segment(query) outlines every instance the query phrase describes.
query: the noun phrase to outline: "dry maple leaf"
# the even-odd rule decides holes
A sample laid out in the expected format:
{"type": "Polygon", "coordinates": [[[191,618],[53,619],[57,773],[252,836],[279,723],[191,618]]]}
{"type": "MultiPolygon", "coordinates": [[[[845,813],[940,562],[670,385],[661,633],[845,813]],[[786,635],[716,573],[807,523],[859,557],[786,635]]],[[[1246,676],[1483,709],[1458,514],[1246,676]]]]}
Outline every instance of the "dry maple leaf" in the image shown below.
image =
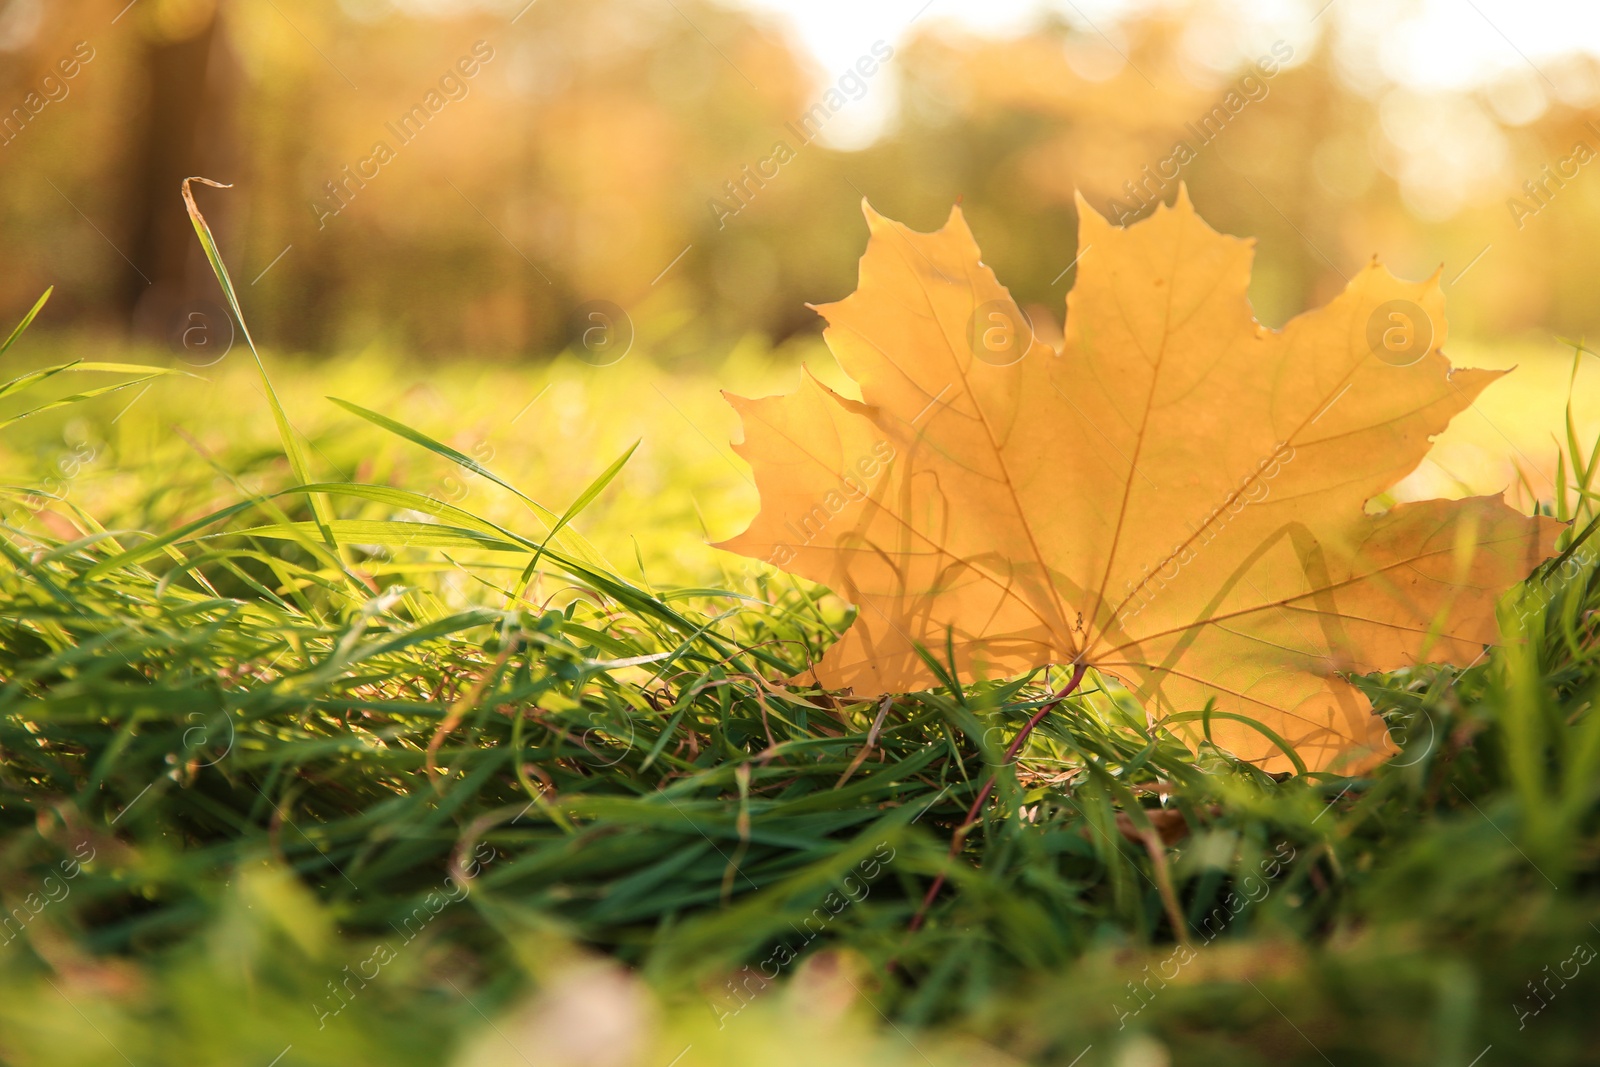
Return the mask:
{"type": "MultiPolygon", "coordinates": [[[[827,345],[862,392],[862,403],[839,396],[807,373],[797,393],[755,400],[731,397],[746,430],[739,452],[753,467],[762,507],[748,530],[720,546],[826,585],[860,611],[813,671],[821,685],[869,696],[938,685],[917,645],[942,661],[950,650],[961,678],[1010,676],[1049,664],[1083,664],[1122,680],[1156,721],[1214,703],[1208,726],[1216,744],[1272,772],[1294,768],[1273,733],[1312,769],[1359,773],[1397,751],[1366,698],[1342,676],[1425,662],[1472,663],[1497,636],[1496,599],[1551,554],[1560,523],[1521,515],[1494,497],[1408,503],[1371,515],[1365,505],[1417,467],[1435,436],[1502,372],[1453,369],[1440,351],[1445,332],[1439,279],[1404,283],[1373,261],[1332,302],[1273,331],[1255,322],[1247,297],[1253,244],[1209,229],[1181,190],[1175,205],[1121,230],[1078,200],[1081,258],[1060,352],[1039,341],[987,266],[958,208],[939,232],[920,235],[865,208],[871,235],[853,295],[822,307],[827,345]]],[[[1203,733],[1192,717],[1173,726],[1193,746],[1203,733]]]]}

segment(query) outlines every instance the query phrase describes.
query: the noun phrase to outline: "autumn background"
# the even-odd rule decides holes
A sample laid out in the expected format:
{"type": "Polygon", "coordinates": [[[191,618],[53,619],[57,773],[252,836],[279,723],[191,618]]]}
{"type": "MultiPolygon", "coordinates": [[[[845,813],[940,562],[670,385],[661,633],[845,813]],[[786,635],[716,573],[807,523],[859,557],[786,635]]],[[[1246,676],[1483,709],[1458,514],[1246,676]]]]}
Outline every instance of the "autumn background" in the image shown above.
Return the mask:
{"type": "MultiPolygon", "coordinates": [[[[1588,4],[1436,0],[783,3],[778,0],[0,0],[0,324],[7,328],[54,286],[4,375],[79,358],[180,371],[5,425],[0,443],[12,521],[65,544],[115,529],[167,530],[291,481],[267,395],[178,194],[187,175],[233,184],[197,192],[289,420],[306,442],[315,476],[400,487],[511,526],[527,505],[434,450],[409,446],[325,398],[341,396],[474,458],[559,515],[637,440],[638,449],[576,522],[588,546],[642,588],[767,589],[768,577],[705,545],[742,527],[756,501],[720,389],[756,396],[793,388],[802,361],[845,389],[808,307],[849,293],[866,236],[860,202],[928,231],[959,201],[990,263],[1046,339],[1057,334],[1078,261],[1075,195],[1106,217],[1132,222],[1186,182],[1201,215],[1220,231],[1256,239],[1253,306],[1270,327],[1327,300],[1374,255],[1405,279],[1442,272],[1455,363],[1518,369],[1457,421],[1395,499],[1507,490],[1522,508],[1565,506],[1575,456],[1600,433],[1600,369],[1582,344],[1600,332],[1600,18],[1588,4]]],[[[362,905],[304,873],[327,844],[275,808],[223,814],[171,779],[196,808],[167,822],[141,771],[114,772],[141,716],[168,716],[169,740],[195,748],[186,702],[156,702],[73,726],[74,781],[12,767],[5,785],[8,908],[39,879],[50,819],[74,828],[95,808],[100,887],[0,948],[14,1007],[0,1007],[0,1062],[104,1062],[204,1062],[522,1062],[486,1044],[484,1018],[513,1009],[528,1033],[560,1033],[563,1012],[616,1040],[544,1048],[542,1062],[652,1063],[699,1041],[670,981],[648,994],[585,954],[596,947],[717,988],[763,941],[718,918],[651,957],[643,946],[695,909],[731,899],[716,855],[706,892],[655,913],[566,908],[613,891],[619,871],[575,867],[525,914],[521,898],[434,945],[326,1045],[310,1005],[370,933],[362,905]],[[207,975],[247,957],[277,976],[264,1008],[239,964],[222,1007],[207,1002],[207,975]],[[259,850],[184,858],[223,826],[260,828],[259,850]],[[163,1024],[203,1035],[181,1049],[161,1040],[163,1024]],[[558,998],[515,1009],[531,987],[558,998]],[[131,808],[120,845],[107,824],[131,808]]],[[[1278,1016],[1237,1018],[1238,1045],[1199,1035],[1211,1005],[1202,988],[1175,1019],[1133,1036],[1109,1014],[1006,1045],[1005,981],[976,964],[940,963],[918,993],[844,958],[810,968],[714,1055],[776,1057],[825,1017],[840,1058],[922,1062],[880,1019],[874,997],[912,1029],[983,1016],[939,1057],[1099,1062],[1293,1062],[1308,1051],[1278,1016]]],[[[1400,1062],[1467,1063],[1483,1044],[1470,1024],[1503,950],[1476,912],[1449,933],[1469,963],[1418,964],[1371,1044],[1400,1062]],[[1408,1013],[1435,1029],[1400,1037],[1408,1013]]],[[[1138,852],[1103,859],[1118,903],[1030,958],[1036,911],[970,884],[1007,967],[1059,976],[1086,952],[1099,1001],[1121,994],[1160,918],[1116,923],[1142,909],[1138,852]]],[[[1404,929],[1407,877],[1463,847],[1503,851],[1510,837],[1445,828],[1381,888],[1365,882],[1358,920],[1330,907],[1304,930],[1404,929]]],[[[1300,1003],[1321,1047],[1335,1048],[1364,1015],[1363,968],[1393,969],[1395,960],[1370,944],[1300,1003]]],[[[1286,980],[1318,971],[1286,936],[1208,960],[1210,982],[1286,980]]],[[[1592,897],[1565,894],[1525,920],[1550,935],[1505,975],[1514,988],[1572,951],[1554,943],[1596,915],[1592,897]]],[[[293,773],[353,857],[372,826],[350,814],[401,790],[386,777],[357,805],[317,777],[328,768],[293,773]]],[[[452,612],[484,604],[488,577],[448,552],[403,565],[452,612]]],[[[257,748],[253,787],[283,803],[290,742],[338,744],[298,718],[257,748]]],[[[1589,809],[1574,801],[1528,845],[1547,867],[1595,847],[1589,809]]],[[[277,575],[320,642],[350,619],[321,614],[314,581],[277,575]]],[[[1461,695],[1411,678],[1393,685],[1450,710],[1463,734],[1485,729],[1461,695]]],[[[231,687],[272,657],[239,650],[193,671],[231,687]]],[[[414,757],[460,693],[441,677],[411,696],[432,709],[414,757]]],[[[1339,789],[1294,800],[1303,850],[1331,829],[1317,809],[1339,789]]],[[[1396,816],[1437,803],[1443,777],[1388,794],[1396,816]]],[[[1282,835],[1245,803],[1234,829],[1268,852],[1282,835]]],[[[888,905],[860,921],[882,949],[907,920],[888,905]]],[[[4,681],[33,677],[32,647],[13,633],[4,681]]],[[[1476,891],[1508,913],[1527,895],[1485,874],[1476,891]]],[[[1553,1020],[1540,1046],[1566,1056],[1575,1030],[1553,1020]]],[[[1359,822],[1343,837],[1382,857],[1380,832],[1359,822]]],[[[1575,708],[1589,684],[1581,673],[1550,683],[1575,708]]],[[[1304,875],[1314,887],[1346,876],[1336,857],[1304,875]]],[[[363,572],[382,585],[403,563],[374,555],[363,572]]],[[[1454,884],[1425,899],[1447,917],[1461,904],[1454,884]]],[[[184,660],[153,645],[147,679],[184,660]]],[[[904,848],[934,870],[943,844],[904,848]]],[[[32,583],[26,554],[10,555],[11,579],[32,583]]],[[[749,792],[722,766],[717,797],[749,792]]],[[[1506,990],[1484,1012],[1518,1021],[1506,990]]],[[[230,596],[265,574],[244,564],[230,596]]],[[[1576,860],[1563,892],[1594,875],[1576,860]]],[[[385,891],[423,892],[420,874],[385,891]]]]}
{"type": "MultiPolygon", "coordinates": [[[[1443,271],[1457,362],[1524,368],[1492,393],[1416,478],[1418,493],[1499,489],[1523,477],[1548,496],[1570,347],[1597,326],[1587,279],[1600,200],[1586,163],[1599,146],[1600,88],[1591,15],[1572,4],[1514,10],[1514,27],[1487,7],[1257,4],[1013,5],[1006,9],[820,5],[798,20],[779,6],[609,0],[580,4],[421,3],[144,0],[137,4],[14,0],[0,12],[0,98],[8,109],[0,222],[8,253],[0,304],[20,310],[49,284],[59,289],[37,332],[88,334],[96,345],[218,348],[228,331],[219,293],[174,192],[181,177],[204,173],[236,188],[203,197],[263,345],[310,364],[358,354],[397,367],[386,385],[427,387],[426,367],[545,366],[595,331],[594,308],[620,308],[615,345],[672,377],[702,372],[753,348],[787,369],[815,350],[820,322],[805,306],[848,292],[864,236],[859,201],[927,230],[961,201],[991,263],[1047,336],[1057,330],[1076,255],[1073,193],[1112,218],[1137,218],[1184,180],[1214,227],[1259,241],[1252,299],[1269,326],[1324,301],[1372,255],[1410,279],[1443,271]],[[398,124],[432,90],[439,108],[410,140],[398,124]]],[[[672,391],[704,435],[708,459],[733,430],[724,412],[672,391]]],[[[578,377],[595,398],[639,385],[631,365],[578,377]]],[[[1580,420],[1589,419],[1590,369],[1578,388],[1580,420]]]]}

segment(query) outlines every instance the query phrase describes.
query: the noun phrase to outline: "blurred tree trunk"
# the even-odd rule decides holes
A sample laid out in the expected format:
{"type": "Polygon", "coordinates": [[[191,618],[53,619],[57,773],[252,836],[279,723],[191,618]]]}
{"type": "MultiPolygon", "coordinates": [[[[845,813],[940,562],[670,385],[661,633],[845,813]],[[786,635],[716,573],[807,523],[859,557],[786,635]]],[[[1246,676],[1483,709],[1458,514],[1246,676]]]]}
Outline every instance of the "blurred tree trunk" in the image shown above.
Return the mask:
{"type": "MultiPolygon", "coordinates": [[[[122,232],[132,235],[131,257],[146,278],[134,276],[123,291],[122,310],[136,335],[169,340],[174,327],[197,300],[218,301],[221,292],[209,275],[180,197],[183,178],[202,175],[226,181],[230,176],[212,172],[227,156],[228,99],[232,81],[232,55],[223,40],[214,8],[204,19],[177,31],[147,21],[141,70],[144,106],[131,119],[132,142],[122,232]]],[[[215,230],[221,209],[216,208],[207,215],[215,230]]]]}

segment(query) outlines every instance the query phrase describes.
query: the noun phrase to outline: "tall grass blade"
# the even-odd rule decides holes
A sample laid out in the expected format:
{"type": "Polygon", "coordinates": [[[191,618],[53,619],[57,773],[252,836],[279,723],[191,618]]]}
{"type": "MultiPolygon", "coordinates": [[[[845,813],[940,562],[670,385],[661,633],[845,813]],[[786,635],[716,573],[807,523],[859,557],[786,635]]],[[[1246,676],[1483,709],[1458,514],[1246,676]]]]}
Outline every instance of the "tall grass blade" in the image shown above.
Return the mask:
{"type": "Polygon", "coordinates": [[[50,286],[43,294],[0,346],[0,356],[2,358],[32,322],[45,305],[53,292],[54,286],[50,286]]]}
{"type": "Polygon", "coordinates": [[[509,491],[528,506],[548,530],[547,540],[563,547],[568,553],[579,557],[596,566],[606,565],[599,553],[583,538],[570,536],[557,540],[570,515],[561,517],[467,455],[410,426],[377,412],[341,398],[329,396],[328,400],[355,415],[401,438],[428,450],[509,491]]]}
{"type": "Polygon", "coordinates": [[[531,575],[549,543],[610,484],[627,463],[641,442],[637,440],[585,489],[564,512],[539,547],[528,567],[524,581],[531,575]]]}
{"type": "MultiPolygon", "coordinates": [[[[201,177],[189,177],[182,182],[182,195],[190,218],[209,263],[221,287],[254,359],[284,450],[296,479],[302,484],[309,484],[313,481],[305,453],[298,436],[290,423],[252,338],[234,287],[210,229],[194,198],[190,184],[197,182],[216,188],[232,188],[231,183],[220,183],[201,177]]],[[[329,525],[330,512],[325,500],[314,496],[308,499],[316,523],[328,545],[336,550],[339,546],[329,525]]]]}

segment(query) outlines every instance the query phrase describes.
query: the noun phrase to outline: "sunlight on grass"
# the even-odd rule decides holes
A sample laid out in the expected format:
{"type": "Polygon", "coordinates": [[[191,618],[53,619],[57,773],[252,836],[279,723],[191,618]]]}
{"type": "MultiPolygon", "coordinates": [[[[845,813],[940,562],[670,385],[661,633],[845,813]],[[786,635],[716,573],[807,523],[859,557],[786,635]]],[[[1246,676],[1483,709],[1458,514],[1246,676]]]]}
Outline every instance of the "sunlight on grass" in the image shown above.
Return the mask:
{"type": "MultiPolygon", "coordinates": [[[[793,387],[796,353],[747,344],[713,370],[688,373],[635,358],[601,369],[566,355],[537,370],[485,364],[407,365],[376,352],[316,364],[266,357],[340,549],[329,554],[286,462],[256,368],[233,356],[214,365],[83,398],[42,379],[14,404],[73,400],[10,426],[3,460],[38,477],[9,491],[0,602],[0,852],[5,858],[0,1047],[14,1063],[107,1063],[108,1047],[139,1064],[252,1061],[510,1064],[504,1032],[571,1064],[749,1063],[933,1064],[1162,1056],[1203,1020],[1212,1036],[1191,1062],[1237,1063],[1247,1049],[1289,1048],[1285,1062],[1457,1050],[1467,1032],[1510,1041],[1526,977],[1589,936],[1575,881],[1586,876],[1600,768],[1600,720],[1587,714],[1600,583],[1587,551],[1546,568],[1504,605],[1512,646],[1465,670],[1429,666],[1360,680],[1405,751],[1366,779],[1271,778],[1204,743],[1194,753],[1098,676],[1032,736],[981,826],[948,858],[948,842],[1004,744],[1065,678],[1059,670],[869,703],[776,682],[802,671],[849,617],[837,598],[779,575],[744,572],[703,542],[739,527],[756,503],[743,467],[726,447],[736,423],[716,387],[757,395],[793,387]],[[926,887],[942,872],[951,886],[914,933],[907,928],[926,887]],[[1316,1042],[1301,1046],[1271,1004],[1293,1013],[1316,1042]],[[594,496],[554,538],[557,517],[594,496]],[[641,441],[609,485],[604,472],[641,441]]],[[[1521,1040],[1560,1061],[1573,1028],[1553,1024],[1521,1040]]],[[[1546,399],[1532,387],[1513,395],[1529,411],[1546,399]]]]}

